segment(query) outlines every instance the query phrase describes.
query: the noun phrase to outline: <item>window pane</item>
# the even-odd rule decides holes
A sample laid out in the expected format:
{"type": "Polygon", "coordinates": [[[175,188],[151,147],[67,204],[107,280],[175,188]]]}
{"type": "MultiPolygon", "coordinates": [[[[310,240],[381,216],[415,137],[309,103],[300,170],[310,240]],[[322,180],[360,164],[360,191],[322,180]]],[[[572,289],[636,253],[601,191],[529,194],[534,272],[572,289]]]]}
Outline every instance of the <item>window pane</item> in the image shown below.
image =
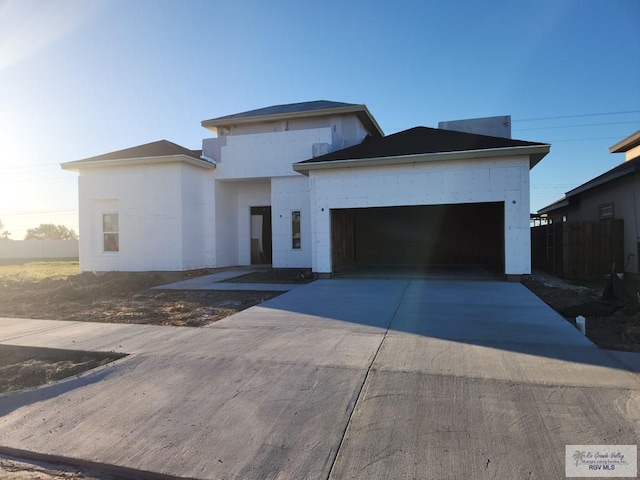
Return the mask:
{"type": "Polygon", "coordinates": [[[103,235],[104,243],[104,252],[119,252],[119,235],[116,233],[106,233],[103,235]]]}
{"type": "Polygon", "coordinates": [[[292,249],[301,249],[301,241],[300,220],[300,211],[292,211],[292,249]]]}
{"type": "Polygon", "coordinates": [[[118,232],[118,214],[103,214],[103,232],[118,232]]]}

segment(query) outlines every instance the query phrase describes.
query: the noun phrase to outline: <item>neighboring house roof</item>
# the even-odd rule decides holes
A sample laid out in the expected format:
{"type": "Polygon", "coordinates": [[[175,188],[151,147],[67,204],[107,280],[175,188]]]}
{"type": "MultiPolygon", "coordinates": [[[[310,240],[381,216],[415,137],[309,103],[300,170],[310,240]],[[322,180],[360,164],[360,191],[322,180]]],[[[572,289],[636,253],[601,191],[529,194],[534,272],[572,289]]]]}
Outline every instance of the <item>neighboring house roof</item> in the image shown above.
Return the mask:
{"type": "Polygon", "coordinates": [[[617,143],[609,148],[610,153],[622,153],[626,152],[631,149],[640,145],[640,129],[634,133],[617,143]]]}
{"type": "Polygon", "coordinates": [[[76,161],[68,162],[61,164],[62,168],[68,170],[77,170],[81,168],[102,167],[108,165],[117,165],[154,162],[163,161],[174,161],[180,158],[190,163],[213,168],[215,165],[201,158],[202,150],[191,150],[166,140],[161,140],[121,150],[76,161]]]}
{"type": "Polygon", "coordinates": [[[248,123],[265,122],[317,116],[355,113],[371,135],[383,136],[382,130],[365,105],[321,100],[307,102],[277,105],[206,120],[201,122],[203,127],[214,129],[218,127],[248,123]]]}
{"type": "Polygon", "coordinates": [[[564,197],[551,204],[544,207],[537,212],[541,214],[549,213],[569,205],[570,198],[584,193],[617,179],[633,173],[634,172],[640,171],[640,157],[633,160],[627,161],[596,177],[567,192],[564,197]]]}
{"type": "Polygon", "coordinates": [[[640,158],[637,159],[625,162],[602,174],[590,180],[566,193],[567,198],[568,197],[574,196],[604,184],[621,177],[632,173],[635,171],[640,170],[640,158]]]}
{"type": "Polygon", "coordinates": [[[368,137],[360,144],[300,162],[294,165],[294,170],[303,172],[323,165],[327,168],[336,167],[338,162],[362,163],[366,161],[397,158],[403,158],[411,156],[430,156],[431,161],[448,158],[476,158],[480,156],[491,156],[513,154],[515,150],[521,150],[521,154],[529,154],[531,158],[530,167],[534,166],[548,153],[550,145],[542,143],[532,142],[425,127],[416,127],[381,138],[368,137]]]}
{"type": "Polygon", "coordinates": [[[555,211],[568,206],[570,201],[565,197],[559,199],[541,209],[536,212],[539,214],[547,214],[551,212],[555,211]]]}

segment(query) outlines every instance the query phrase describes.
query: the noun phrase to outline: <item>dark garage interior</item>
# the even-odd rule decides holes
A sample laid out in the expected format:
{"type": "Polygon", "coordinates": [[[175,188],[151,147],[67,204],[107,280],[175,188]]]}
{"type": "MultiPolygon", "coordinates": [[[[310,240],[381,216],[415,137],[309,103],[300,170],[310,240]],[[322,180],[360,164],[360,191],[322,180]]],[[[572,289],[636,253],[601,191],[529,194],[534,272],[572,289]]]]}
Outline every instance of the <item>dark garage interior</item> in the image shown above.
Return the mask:
{"type": "Polygon", "coordinates": [[[442,267],[447,268],[480,267],[504,273],[504,202],[480,203],[343,209],[331,209],[333,272],[338,273],[364,267],[442,267]]]}

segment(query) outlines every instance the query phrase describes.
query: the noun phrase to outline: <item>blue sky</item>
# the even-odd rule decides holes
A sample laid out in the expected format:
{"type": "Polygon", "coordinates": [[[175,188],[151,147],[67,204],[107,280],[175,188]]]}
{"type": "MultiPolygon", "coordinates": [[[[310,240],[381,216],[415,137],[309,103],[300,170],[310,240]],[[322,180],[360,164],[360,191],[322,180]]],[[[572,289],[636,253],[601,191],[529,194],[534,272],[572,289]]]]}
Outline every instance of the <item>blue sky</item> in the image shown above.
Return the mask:
{"type": "Polygon", "coordinates": [[[622,155],[611,155],[607,148],[640,128],[640,4],[639,0],[519,1],[341,1],[307,2],[293,1],[33,0],[0,0],[0,219],[15,239],[22,239],[27,229],[43,223],[62,223],[77,229],[77,174],[60,170],[59,164],[165,138],[195,150],[209,133],[199,125],[201,120],[276,104],[323,99],[366,104],[387,134],[420,125],[436,127],[439,121],[512,114],[514,138],[552,143],[551,153],[531,172],[531,208],[537,210],[588,179],[624,161],[622,155]]]}

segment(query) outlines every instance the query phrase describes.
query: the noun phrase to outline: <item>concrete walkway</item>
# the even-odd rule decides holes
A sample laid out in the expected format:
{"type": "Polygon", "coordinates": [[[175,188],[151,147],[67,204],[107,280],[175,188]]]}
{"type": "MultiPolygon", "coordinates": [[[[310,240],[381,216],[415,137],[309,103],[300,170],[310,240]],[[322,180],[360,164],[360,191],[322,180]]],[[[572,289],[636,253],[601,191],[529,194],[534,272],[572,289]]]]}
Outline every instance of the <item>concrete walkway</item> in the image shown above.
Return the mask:
{"type": "Polygon", "coordinates": [[[126,352],[132,355],[92,373],[32,391],[0,395],[0,440],[2,446],[180,476],[206,479],[537,478],[564,478],[564,453],[566,444],[637,444],[640,437],[640,381],[607,352],[598,349],[524,287],[515,283],[408,280],[319,280],[206,327],[197,329],[9,319],[0,319],[0,343],[126,352]]]}
{"type": "Polygon", "coordinates": [[[153,289],[180,290],[216,290],[239,291],[289,291],[302,285],[300,284],[257,283],[242,283],[238,282],[232,283],[224,283],[225,281],[246,275],[256,270],[235,269],[194,278],[155,287],[153,289]]]}

